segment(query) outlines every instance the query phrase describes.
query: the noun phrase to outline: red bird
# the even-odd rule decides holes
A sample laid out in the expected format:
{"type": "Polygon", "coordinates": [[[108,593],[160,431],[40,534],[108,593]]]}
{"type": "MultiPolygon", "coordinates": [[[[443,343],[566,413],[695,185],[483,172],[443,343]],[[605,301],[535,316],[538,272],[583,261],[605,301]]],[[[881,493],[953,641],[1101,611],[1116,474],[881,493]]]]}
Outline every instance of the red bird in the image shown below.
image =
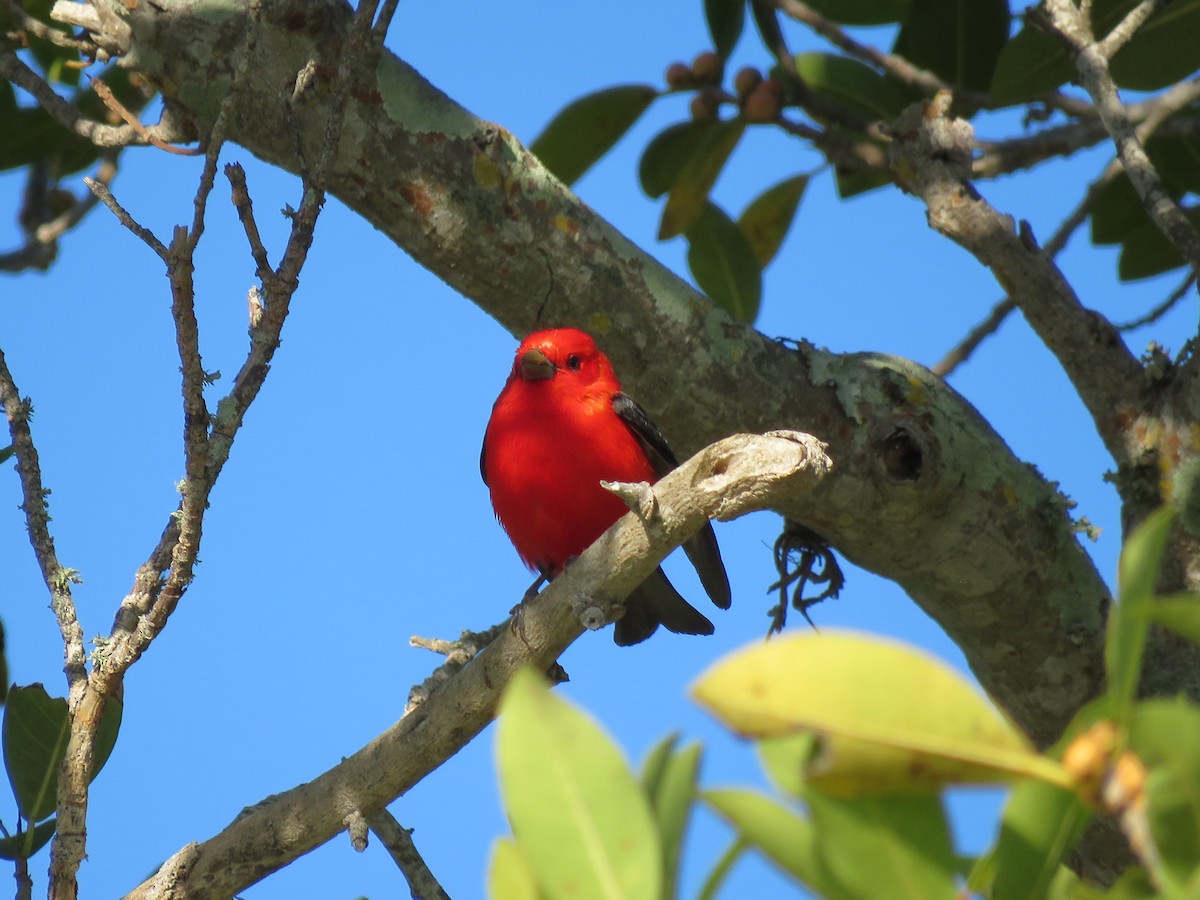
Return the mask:
{"type": "MultiPolygon", "coordinates": [[[[600,487],[600,480],[653,483],[679,464],[676,456],[641,407],[624,393],[610,363],[589,335],[574,328],[534,332],[519,345],[511,374],[495,404],[484,437],[480,466],[497,517],[525,564],[549,580],[591,544],[628,510],[622,500],[600,487]]],[[[660,624],[675,633],[712,634],[714,625],[682,598],[659,567],[627,600],[625,614],[616,623],[614,639],[619,646],[646,640],[660,624]]],[[[730,607],[730,587],[712,527],[709,523],[683,546],[713,603],[723,609],[730,607]]]]}

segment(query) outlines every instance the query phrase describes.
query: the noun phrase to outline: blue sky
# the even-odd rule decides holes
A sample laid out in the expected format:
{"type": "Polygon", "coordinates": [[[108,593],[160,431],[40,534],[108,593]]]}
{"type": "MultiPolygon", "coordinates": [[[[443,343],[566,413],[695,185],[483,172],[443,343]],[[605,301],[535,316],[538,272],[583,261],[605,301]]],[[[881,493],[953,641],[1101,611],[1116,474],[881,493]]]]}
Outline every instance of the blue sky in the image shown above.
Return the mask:
{"type": "MultiPolygon", "coordinates": [[[[493,517],[476,465],[483,429],[517,341],[332,199],[321,220],[272,372],[213,495],[196,581],[161,637],[127,677],[125,721],[115,754],[93,788],[83,896],[112,896],[132,887],[186,842],[211,837],[248,804],[317,776],[399,718],[409,688],[439,661],[407,644],[410,634],[447,638],[500,621],[530,579],[493,517]]],[[[60,559],[85,577],[75,594],[86,635],[102,634],[175,505],[182,464],[179,388],[167,285],[159,260],[101,209],[64,241],[52,272],[3,278],[0,344],[22,392],[30,396],[60,559]]],[[[999,287],[972,258],[928,229],[919,202],[887,190],[841,203],[826,172],[812,182],[793,231],[767,277],[759,329],[844,351],[879,350],[932,364],[1000,299],[999,287]]],[[[449,96],[528,143],[561,106],[582,93],[617,82],[657,82],[670,61],[690,58],[709,44],[699,2],[619,3],[476,5],[401,4],[388,44],[449,96]]],[[[671,730],[706,743],[705,784],[761,781],[751,750],[718,730],[685,696],[687,685],[716,658],[765,634],[777,516],[760,514],[716,528],[733,584],[734,608],[713,616],[718,634],[704,639],[661,634],[637,648],[616,649],[607,633],[584,636],[561,660],[573,678],[561,693],[598,716],[635,761],[671,730]]],[[[1118,508],[1096,432],[1054,360],[1016,316],[952,380],[1019,454],[1056,482],[1104,532],[1092,548],[1101,571],[1111,578],[1119,548],[1118,508]]],[[[491,730],[391,807],[453,897],[479,896],[491,840],[506,831],[495,783],[491,730]]],[[[13,679],[64,692],[61,643],[24,531],[17,480],[9,463],[0,473],[0,603],[13,679]]],[[[224,186],[218,185],[198,259],[198,309],[205,368],[235,373],[246,348],[246,295],[255,271],[224,186]]],[[[655,243],[658,205],[641,195],[634,176],[640,148],[663,126],[686,117],[686,97],[663,99],[603,163],[575,186],[579,195],[641,246],[683,273],[684,242],[655,243]]],[[[243,894],[248,898],[399,896],[408,893],[380,847],[357,855],[343,836],[243,894]]],[[[854,570],[841,599],[815,610],[816,621],[899,637],[962,666],[953,644],[893,584],[854,570]]],[[[200,162],[151,150],[128,152],[113,191],[134,216],[163,237],[189,218],[200,162]]],[[[980,185],[985,197],[1047,237],[1107,161],[1104,148],[1036,172],[980,185]]],[[[1118,287],[1115,251],[1092,249],[1081,231],[1062,259],[1084,302],[1117,319],[1132,318],[1167,294],[1174,279],[1118,287]]],[[[714,193],[735,214],[764,186],[819,163],[802,145],[767,129],[754,129],[714,193]]],[[[231,146],[223,158],[243,163],[272,258],[282,249],[286,222],[272,211],[299,202],[299,183],[231,146]]],[[[729,836],[707,815],[695,821],[682,894],[692,895],[729,836]]],[[[1195,322],[1194,297],[1160,324],[1129,336],[1135,353],[1154,338],[1176,351],[1195,322]]],[[[735,872],[725,896],[762,896],[783,884],[765,865],[747,859],[735,872]]],[[[15,211],[20,181],[0,175],[0,209],[15,211]]],[[[685,563],[668,566],[684,593],[701,595],[685,563]]],[[[766,59],[748,32],[734,65],[766,59]]],[[[976,822],[962,832],[965,850],[979,850],[987,834],[976,822]]],[[[0,247],[18,242],[12,214],[0,221],[0,247]]],[[[1012,125],[1002,119],[979,127],[984,138],[1012,125]]],[[[43,889],[45,853],[31,866],[43,889]]],[[[0,799],[0,818],[12,825],[12,805],[0,799]]],[[[796,32],[796,51],[820,46],[796,32]]],[[[986,808],[967,799],[964,820],[986,808]]]]}

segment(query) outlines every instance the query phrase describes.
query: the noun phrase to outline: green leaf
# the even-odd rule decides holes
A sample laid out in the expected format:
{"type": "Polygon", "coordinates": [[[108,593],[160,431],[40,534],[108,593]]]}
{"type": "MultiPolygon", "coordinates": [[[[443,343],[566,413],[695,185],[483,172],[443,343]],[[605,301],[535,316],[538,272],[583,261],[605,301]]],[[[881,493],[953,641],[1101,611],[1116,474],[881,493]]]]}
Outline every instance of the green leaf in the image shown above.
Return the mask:
{"type": "Polygon", "coordinates": [[[705,0],[704,5],[706,20],[715,51],[723,58],[729,57],[741,36],[744,26],[746,0],[705,0]]]}
{"type": "Polygon", "coordinates": [[[639,166],[639,179],[643,190],[649,197],[656,198],[668,192],[690,158],[720,126],[719,122],[712,120],[690,120],[670,126],[650,141],[643,153],[639,166]]]}
{"type": "Polygon", "coordinates": [[[780,792],[795,797],[803,797],[807,786],[805,776],[810,764],[821,749],[821,738],[812,731],[803,733],[764,738],[757,741],[756,747],[760,760],[771,784],[780,792]]]}
{"type": "Polygon", "coordinates": [[[1023,780],[1015,786],[1005,806],[996,845],[978,863],[969,880],[971,893],[981,893],[998,898],[1042,897],[1047,895],[1051,884],[1057,876],[1068,853],[1072,851],[1091,815],[1075,793],[1035,780],[1023,780]],[[978,872],[993,872],[995,876],[980,884],[978,872]]]}
{"type": "Polygon", "coordinates": [[[899,83],[880,74],[866,64],[844,56],[826,53],[804,53],[793,58],[796,72],[812,92],[825,101],[839,105],[867,119],[892,120],[905,108],[919,97],[899,83]]]}
{"type": "Polygon", "coordinates": [[[1121,876],[1103,896],[1103,900],[1149,900],[1160,897],[1159,891],[1155,888],[1148,874],[1142,867],[1132,866],[1123,872],[1121,876]]]}
{"type": "Polygon", "coordinates": [[[1200,596],[1192,594],[1158,598],[1144,608],[1149,621],[1161,625],[1182,636],[1193,643],[1200,644],[1200,596]]]}
{"type": "Polygon", "coordinates": [[[0,839],[0,859],[14,860],[30,858],[48,842],[54,834],[57,820],[53,818],[37,825],[32,829],[17,833],[0,839]]]}
{"type": "Polygon", "coordinates": [[[956,881],[957,862],[939,795],[889,794],[865,797],[839,798],[811,789],[806,798],[811,814],[817,852],[830,876],[839,884],[845,896],[859,898],[884,897],[905,897],[954,900],[958,895],[956,881]]]}
{"type": "Polygon", "coordinates": [[[1136,229],[1146,224],[1151,224],[1142,202],[1127,175],[1122,171],[1108,184],[1101,189],[1091,209],[1091,241],[1099,245],[1120,243],[1136,229]]]}
{"type": "Polygon", "coordinates": [[[721,171],[745,129],[745,124],[740,118],[719,123],[705,138],[684,163],[670,187],[657,238],[665,240],[683,233],[689,229],[705,209],[709,194],[721,171]]]}
{"type": "Polygon", "coordinates": [[[990,97],[994,103],[1005,105],[1023,103],[1056,88],[1075,75],[1075,69],[1062,47],[1051,37],[1037,28],[1026,25],[1019,33],[1005,44],[996,63],[990,86],[990,97]]]}
{"type": "Polygon", "coordinates": [[[67,701],[61,698],[51,698],[40,683],[25,687],[14,686],[9,693],[4,713],[3,734],[5,766],[21,815],[31,822],[42,821],[54,812],[58,769],[64,755],[69,734],[67,701]]]}
{"type": "MultiPolygon", "coordinates": [[[[1180,194],[1187,192],[1200,193],[1200,139],[1194,136],[1180,135],[1179,136],[1155,137],[1148,141],[1145,148],[1160,175],[1176,191],[1180,194]]],[[[1173,118],[1172,122],[1197,124],[1197,116],[1173,118]]]]}
{"type": "Polygon", "coordinates": [[[1133,532],[1124,545],[1118,567],[1119,602],[1110,608],[1107,628],[1105,654],[1109,695],[1115,720],[1121,724],[1127,724],[1140,675],[1147,625],[1146,619],[1140,608],[1153,597],[1161,562],[1175,514],[1169,507],[1163,507],[1146,518],[1133,532]]]}
{"type": "Polygon", "coordinates": [[[716,900],[722,886],[735,865],[747,848],[746,844],[740,839],[735,839],[721,855],[706,876],[697,895],[697,900],[716,900]]]}
{"type": "MultiPolygon", "coordinates": [[[[1111,61],[1110,71],[1118,87],[1140,91],[1152,91],[1162,89],[1194,74],[1200,66],[1200,0],[1176,0],[1151,17],[1111,61]]],[[[1122,20],[1134,4],[1134,0],[1096,0],[1094,14],[1097,35],[1105,35],[1122,20]]]]}
{"type": "Polygon", "coordinates": [[[519,848],[532,869],[542,890],[551,898],[615,898],[658,900],[662,888],[662,854],[654,819],[643,792],[615,744],[593,720],[548,691],[544,679],[527,669],[515,675],[503,698],[496,742],[501,791],[519,848]]]}
{"type": "Polygon", "coordinates": [[[746,236],[760,268],[765,269],[777,252],[792,223],[809,179],[807,175],[798,175],[780,182],[763,192],[748,205],[739,218],[737,223],[746,236]]]}
{"type": "Polygon", "coordinates": [[[887,171],[860,171],[847,172],[839,171],[835,172],[836,187],[840,199],[846,199],[891,184],[893,180],[887,171]]]}
{"type": "MultiPolygon", "coordinates": [[[[1148,218],[1124,238],[1118,265],[1118,276],[1126,281],[1150,277],[1178,268],[1184,264],[1179,254],[1157,226],[1148,218]]],[[[1196,227],[1200,227],[1200,209],[1185,210],[1185,217],[1196,227]]]]}
{"type": "Polygon", "coordinates": [[[657,746],[643,767],[643,786],[648,796],[656,818],[663,851],[663,897],[676,897],[680,854],[695,797],[702,750],[699,744],[693,743],[673,753],[675,738],[657,746]],[[668,749],[664,757],[658,750],[663,747],[668,749]]]}
{"type": "MultiPolygon", "coordinates": [[[[28,686],[13,687],[9,692],[4,712],[3,743],[5,766],[20,812],[28,821],[37,822],[49,816],[55,809],[58,772],[69,739],[67,700],[49,697],[41,683],[28,686]]],[[[113,751],[122,715],[122,702],[110,697],[96,734],[92,780],[97,775],[113,751]]]]}
{"type": "Polygon", "coordinates": [[[1136,705],[1130,724],[1130,747],[1147,768],[1146,792],[1149,825],[1161,859],[1161,868],[1155,873],[1165,879],[1168,895],[1182,891],[1190,880],[1200,858],[1200,710],[1181,699],[1149,700],[1136,705]]]}
{"type": "Polygon", "coordinates": [[[808,0],[808,5],[825,17],[837,23],[848,25],[881,25],[901,22],[907,15],[909,7],[909,0],[808,0]]]}
{"type": "Polygon", "coordinates": [[[896,51],[918,66],[931,70],[955,87],[987,92],[998,60],[1008,39],[1011,19],[1007,0],[912,0],[909,12],[897,38],[896,51]]]}
{"type": "Polygon", "coordinates": [[[494,842],[488,870],[488,897],[494,900],[541,900],[544,896],[539,889],[531,867],[523,855],[519,846],[511,839],[501,838],[494,842]]]}
{"type": "Polygon", "coordinates": [[[658,95],[657,89],[648,85],[632,84],[612,87],[583,96],[562,109],[530,146],[530,150],[564,183],[573,184],[623,136],[658,95]]]}
{"type": "Polygon", "coordinates": [[[749,241],[744,233],[726,214],[713,204],[707,203],[686,233],[689,248],[687,258],[689,267],[700,289],[734,318],[751,324],[757,315],[761,298],[761,271],[749,241]]]}
{"type": "Polygon", "coordinates": [[[821,871],[815,848],[815,836],[812,823],[772,798],[754,791],[730,788],[707,790],[702,793],[702,801],[735,829],[742,841],[757,849],[775,864],[811,889],[827,896],[831,893],[821,871]]]}
{"type": "Polygon", "coordinates": [[[1028,775],[1069,787],[1067,776],[1059,764],[1034,752],[1028,741],[962,676],[944,663],[915,650],[893,642],[846,632],[787,635],[726,657],[705,672],[691,690],[696,700],[728,726],[744,736],[765,737],[811,730],[821,735],[821,751],[810,761],[806,775],[809,784],[836,793],[930,790],[952,783],[1009,781],[1013,775],[1028,775]]]}

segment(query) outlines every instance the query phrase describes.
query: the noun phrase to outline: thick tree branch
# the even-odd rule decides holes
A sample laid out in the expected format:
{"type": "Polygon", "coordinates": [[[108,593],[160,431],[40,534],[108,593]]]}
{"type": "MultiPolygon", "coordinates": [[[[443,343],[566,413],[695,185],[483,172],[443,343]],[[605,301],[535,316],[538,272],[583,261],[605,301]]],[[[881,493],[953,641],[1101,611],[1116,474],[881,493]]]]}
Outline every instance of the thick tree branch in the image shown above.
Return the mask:
{"type": "Polygon", "coordinates": [[[172,877],[175,890],[194,900],[229,897],[342,831],[348,814],[381,808],[403,793],[465,745],[492,720],[503,688],[518,668],[529,665],[544,671],[585,631],[571,610],[583,596],[603,603],[625,597],[652,572],[665,555],[697,531],[710,516],[725,520],[778,505],[811,503],[831,464],[816,439],[796,432],[767,435],[736,435],[711,445],[654,485],[658,514],[650,527],[633,513],[625,515],[525,608],[523,635],[507,628],[461,671],[372,742],[323,775],[246,810],[219,835],[179,852],[193,859],[181,883],[174,857],[162,870],[127,896],[129,900],[162,896],[163,878],[172,877]]]}

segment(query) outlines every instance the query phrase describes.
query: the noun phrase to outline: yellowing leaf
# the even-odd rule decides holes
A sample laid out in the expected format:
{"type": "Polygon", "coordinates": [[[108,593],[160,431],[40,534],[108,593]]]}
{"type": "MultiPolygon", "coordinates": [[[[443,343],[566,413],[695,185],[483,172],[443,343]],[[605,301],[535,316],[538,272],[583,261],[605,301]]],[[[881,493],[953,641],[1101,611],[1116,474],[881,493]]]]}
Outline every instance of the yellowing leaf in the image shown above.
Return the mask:
{"type": "Polygon", "coordinates": [[[806,782],[832,794],[936,789],[950,783],[1004,782],[1022,774],[1069,787],[1067,776],[1059,764],[1036,753],[1027,741],[971,684],[941,661],[896,643],[846,632],[787,636],[737,652],[711,667],[692,688],[696,700],[736,732],[754,737],[768,737],[810,730],[821,736],[820,751],[807,762],[806,782]]]}

